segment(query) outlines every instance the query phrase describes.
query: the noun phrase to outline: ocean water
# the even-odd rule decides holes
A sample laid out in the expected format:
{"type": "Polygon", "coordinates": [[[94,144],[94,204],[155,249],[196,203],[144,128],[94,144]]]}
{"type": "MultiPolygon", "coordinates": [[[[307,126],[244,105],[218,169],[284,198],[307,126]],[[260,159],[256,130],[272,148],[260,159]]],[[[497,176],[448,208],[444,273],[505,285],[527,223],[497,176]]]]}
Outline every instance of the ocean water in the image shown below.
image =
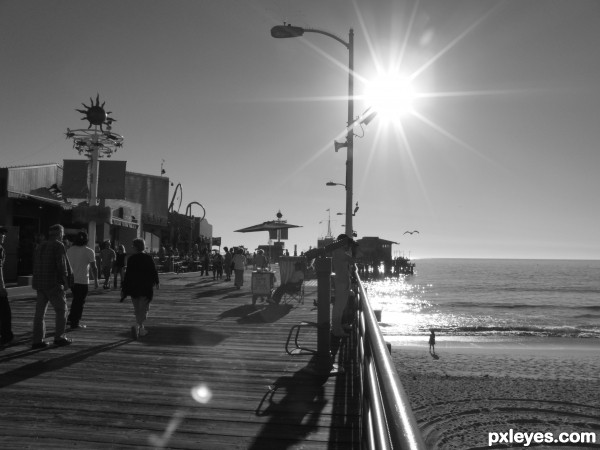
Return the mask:
{"type": "Polygon", "coordinates": [[[527,336],[587,339],[600,339],[600,261],[558,260],[433,259],[416,260],[416,274],[397,278],[365,281],[368,295],[374,307],[382,310],[381,330],[385,337],[427,335],[432,328],[445,336],[527,336]]]}

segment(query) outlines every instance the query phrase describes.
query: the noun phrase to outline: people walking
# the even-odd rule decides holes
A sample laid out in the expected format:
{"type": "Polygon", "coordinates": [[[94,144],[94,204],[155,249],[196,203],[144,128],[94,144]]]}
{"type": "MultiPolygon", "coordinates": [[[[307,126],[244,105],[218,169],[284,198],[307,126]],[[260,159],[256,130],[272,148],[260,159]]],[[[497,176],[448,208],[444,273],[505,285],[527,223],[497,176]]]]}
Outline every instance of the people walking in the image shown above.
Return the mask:
{"type": "Polygon", "coordinates": [[[102,248],[100,253],[102,272],[104,280],[104,289],[110,289],[110,278],[114,262],[116,258],[116,254],[110,246],[110,240],[103,241],[102,248]]]}
{"type": "Polygon", "coordinates": [[[210,260],[210,253],[209,255],[208,249],[204,248],[202,251],[201,260],[202,258],[202,264],[200,276],[204,275],[209,276],[210,260]]]}
{"type": "Polygon", "coordinates": [[[225,281],[231,281],[232,265],[232,260],[233,256],[230,252],[228,248],[229,247],[224,247],[224,251],[225,253],[223,258],[223,262],[225,274],[225,281]]]}
{"type": "Polygon", "coordinates": [[[127,296],[131,296],[134,309],[136,322],[131,328],[132,339],[145,336],[147,332],[144,325],[148,315],[150,303],[153,297],[153,289],[155,285],[158,289],[160,285],[158,273],[153,259],[149,254],[145,252],[145,241],[140,238],[133,240],[133,245],[134,253],[128,259],[125,274],[122,285],[121,298],[122,302],[127,296]]]}
{"type": "Polygon", "coordinates": [[[215,251],[215,252],[212,258],[211,265],[212,263],[213,280],[220,279],[218,280],[222,279],[223,271],[223,258],[219,251],[215,251]]]}
{"type": "Polygon", "coordinates": [[[125,267],[126,265],[126,256],[127,258],[125,247],[123,244],[119,245],[117,250],[115,259],[112,270],[114,279],[114,283],[113,287],[116,289],[118,286],[117,282],[117,278],[119,278],[122,286],[125,267]]]}
{"type": "Polygon", "coordinates": [[[14,337],[12,330],[12,314],[4,279],[3,271],[6,255],[3,245],[9,230],[5,226],[0,226],[0,346],[5,346],[9,344],[13,341],[14,337]]]}
{"type": "Polygon", "coordinates": [[[73,244],[67,251],[67,256],[71,265],[73,272],[74,283],[71,289],[73,297],[67,321],[71,329],[85,328],[86,326],[80,323],[84,306],[89,290],[89,274],[91,270],[93,276],[95,289],[99,288],[98,275],[94,250],[88,247],[88,236],[86,232],[80,231],[75,237],[73,244]]]}
{"type": "Polygon", "coordinates": [[[234,284],[239,290],[243,285],[243,277],[246,264],[246,259],[241,248],[238,248],[234,253],[232,260],[232,262],[234,269],[234,273],[235,277],[234,280],[234,284]]]}
{"type": "Polygon", "coordinates": [[[32,349],[39,349],[47,347],[48,343],[44,341],[46,329],[45,319],[48,303],[51,303],[55,311],[55,324],[54,345],[59,346],[71,345],[72,339],[65,337],[67,313],[67,306],[66,291],[69,287],[69,278],[72,273],[67,255],[62,241],[64,234],[64,229],[61,225],[57,224],[50,227],[48,240],[41,243],[35,250],[32,286],[37,292],[36,309],[33,324],[33,330],[32,349]]]}

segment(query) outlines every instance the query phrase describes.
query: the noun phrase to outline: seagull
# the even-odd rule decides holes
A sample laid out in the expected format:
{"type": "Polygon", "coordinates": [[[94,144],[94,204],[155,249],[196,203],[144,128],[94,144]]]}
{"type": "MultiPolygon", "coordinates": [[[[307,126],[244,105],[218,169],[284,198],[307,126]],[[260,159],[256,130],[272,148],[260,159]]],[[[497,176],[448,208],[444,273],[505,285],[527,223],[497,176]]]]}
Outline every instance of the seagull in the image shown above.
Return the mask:
{"type": "Polygon", "coordinates": [[[402,234],[409,234],[413,235],[411,234],[415,233],[419,234],[419,231],[417,230],[413,230],[415,231],[406,231],[402,234]]]}

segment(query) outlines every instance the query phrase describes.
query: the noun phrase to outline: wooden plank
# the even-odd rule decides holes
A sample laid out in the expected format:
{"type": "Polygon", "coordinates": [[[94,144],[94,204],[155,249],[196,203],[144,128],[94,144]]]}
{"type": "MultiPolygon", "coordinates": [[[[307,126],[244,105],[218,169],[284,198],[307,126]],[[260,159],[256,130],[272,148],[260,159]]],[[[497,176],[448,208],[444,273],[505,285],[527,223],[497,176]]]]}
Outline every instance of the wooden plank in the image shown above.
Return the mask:
{"type": "MultiPolygon", "coordinates": [[[[338,363],[347,370],[342,375],[314,374],[310,355],[292,356],[286,354],[284,347],[290,328],[301,321],[316,321],[313,301],[316,297],[316,284],[307,287],[305,303],[284,305],[252,304],[250,274],[247,270],[245,286],[238,291],[230,283],[201,278],[196,274],[161,274],[161,288],[151,304],[147,336],[135,342],[129,335],[134,312],[129,300],[120,304],[118,290],[92,292],[86,303],[83,320],[88,328],[68,333],[74,340],[72,346],[35,351],[29,350],[35,299],[19,298],[11,302],[17,344],[0,351],[0,448],[84,448],[88,449],[121,448],[241,449],[295,448],[312,449],[358,448],[359,398],[355,363],[343,351],[336,355],[338,363]],[[198,403],[192,396],[192,389],[200,385],[207,387],[212,395],[208,403],[198,403]]],[[[301,330],[302,346],[317,349],[315,328],[301,330]]],[[[50,306],[47,316],[47,340],[52,338],[54,314],[50,306]]]]}

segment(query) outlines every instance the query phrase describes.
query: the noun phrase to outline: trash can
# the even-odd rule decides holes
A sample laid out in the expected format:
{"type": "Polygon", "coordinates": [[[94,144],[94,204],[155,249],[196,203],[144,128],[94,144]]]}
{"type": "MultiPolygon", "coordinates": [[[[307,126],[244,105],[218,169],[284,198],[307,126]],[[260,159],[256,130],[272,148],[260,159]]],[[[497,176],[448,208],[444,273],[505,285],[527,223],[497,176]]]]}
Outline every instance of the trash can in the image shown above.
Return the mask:
{"type": "Polygon", "coordinates": [[[267,298],[268,300],[272,298],[271,297],[275,281],[275,273],[270,271],[262,271],[258,270],[252,272],[251,284],[252,296],[252,304],[255,304],[258,297],[267,298]]]}

